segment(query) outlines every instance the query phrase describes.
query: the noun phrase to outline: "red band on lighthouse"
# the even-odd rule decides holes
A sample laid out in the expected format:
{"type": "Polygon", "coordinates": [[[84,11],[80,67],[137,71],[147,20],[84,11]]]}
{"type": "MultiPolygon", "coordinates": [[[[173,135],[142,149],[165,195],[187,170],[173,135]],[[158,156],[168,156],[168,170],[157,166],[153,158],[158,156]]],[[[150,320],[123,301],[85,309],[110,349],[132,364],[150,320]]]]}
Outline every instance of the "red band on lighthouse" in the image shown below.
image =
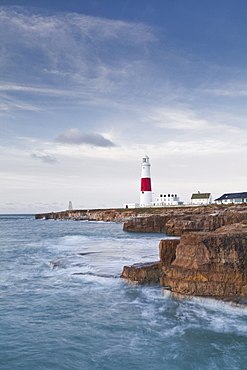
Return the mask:
{"type": "Polygon", "coordinates": [[[141,178],[141,191],[151,191],[151,178],[141,178]]]}

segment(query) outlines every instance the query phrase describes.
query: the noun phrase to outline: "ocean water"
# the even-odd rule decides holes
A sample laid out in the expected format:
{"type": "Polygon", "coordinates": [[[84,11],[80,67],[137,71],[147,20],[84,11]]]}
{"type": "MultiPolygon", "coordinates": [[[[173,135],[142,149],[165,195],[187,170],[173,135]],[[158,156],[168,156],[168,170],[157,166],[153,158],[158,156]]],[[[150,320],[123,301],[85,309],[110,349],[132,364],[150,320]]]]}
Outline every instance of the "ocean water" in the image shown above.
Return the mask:
{"type": "Polygon", "coordinates": [[[0,296],[0,369],[20,370],[55,369],[145,370],[176,369],[247,369],[247,309],[210,299],[193,298],[188,300],[175,298],[158,286],[144,286],[132,285],[119,277],[123,266],[135,263],[158,260],[158,242],[166,235],[129,233],[123,232],[121,224],[88,222],[35,220],[33,215],[1,215],[0,220],[0,249],[1,253],[0,266],[1,291],[0,296]]]}

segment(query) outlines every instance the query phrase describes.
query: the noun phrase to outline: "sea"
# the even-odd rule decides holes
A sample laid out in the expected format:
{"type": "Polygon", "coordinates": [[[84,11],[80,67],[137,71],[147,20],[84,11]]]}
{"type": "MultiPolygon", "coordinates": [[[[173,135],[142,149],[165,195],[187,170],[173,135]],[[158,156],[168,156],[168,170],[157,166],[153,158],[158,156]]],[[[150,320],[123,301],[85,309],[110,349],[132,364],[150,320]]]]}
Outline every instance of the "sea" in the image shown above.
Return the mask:
{"type": "Polygon", "coordinates": [[[148,286],[133,285],[120,277],[124,265],[158,260],[158,245],[160,240],[168,237],[164,234],[129,233],[124,231],[121,223],[55,220],[36,220],[34,215],[0,215],[0,277],[1,281],[0,306],[0,370],[36,370],[40,369],[59,370],[94,370],[120,370],[225,369],[247,369],[247,308],[211,299],[175,297],[158,285],[148,286]]]}

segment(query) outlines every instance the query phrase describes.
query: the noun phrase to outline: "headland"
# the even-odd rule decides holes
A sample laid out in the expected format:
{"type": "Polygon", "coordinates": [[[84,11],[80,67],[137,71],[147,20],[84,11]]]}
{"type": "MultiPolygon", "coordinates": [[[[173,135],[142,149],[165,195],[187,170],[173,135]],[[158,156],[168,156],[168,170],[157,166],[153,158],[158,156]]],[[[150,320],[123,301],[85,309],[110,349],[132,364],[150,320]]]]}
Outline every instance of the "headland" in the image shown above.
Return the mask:
{"type": "Polygon", "coordinates": [[[117,222],[123,223],[123,229],[128,232],[165,233],[168,235],[181,236],[183,233],[191,231],[213,231],[223,226],[229,225],[243,221],[247,219],[247,204],[239,205],[217,205],[197,206],[165,207],[155,208],[157,207],[128,209],[123,208],[109,209],[70,210],[56,212],[36,214],[35,219],[42,219],[86,221],[94,221],[117,222]]]}
{"type": "Polygon", "coordinates": [[[157,283],[177,294],[213,297],[247,304],[247,204],[239,205],[217,205],[157,208],[112,209],[77,210],[52,213],[37,214],[35,219],[76,220],[122,222],[124,230],[128,232],[146,232],[165,233],[169,236],[177,236],[177,238],[165,239],[159,243],[159,261],[124,266],[121,277],[137,284],[152,284],[157,283]]]}

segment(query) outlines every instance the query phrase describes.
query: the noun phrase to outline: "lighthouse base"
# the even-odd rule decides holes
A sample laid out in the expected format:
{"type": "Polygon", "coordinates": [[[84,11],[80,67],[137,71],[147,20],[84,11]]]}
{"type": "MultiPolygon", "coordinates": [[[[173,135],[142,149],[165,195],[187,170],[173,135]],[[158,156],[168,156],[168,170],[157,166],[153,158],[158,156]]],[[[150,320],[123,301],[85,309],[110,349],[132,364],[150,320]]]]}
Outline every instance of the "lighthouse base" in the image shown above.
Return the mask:
{"type": "Polygon", "coordinates": [[[152,204],[152,192],[150,191],[141,191],[140,198],[140,207],[150,207],[152,204]]]}

